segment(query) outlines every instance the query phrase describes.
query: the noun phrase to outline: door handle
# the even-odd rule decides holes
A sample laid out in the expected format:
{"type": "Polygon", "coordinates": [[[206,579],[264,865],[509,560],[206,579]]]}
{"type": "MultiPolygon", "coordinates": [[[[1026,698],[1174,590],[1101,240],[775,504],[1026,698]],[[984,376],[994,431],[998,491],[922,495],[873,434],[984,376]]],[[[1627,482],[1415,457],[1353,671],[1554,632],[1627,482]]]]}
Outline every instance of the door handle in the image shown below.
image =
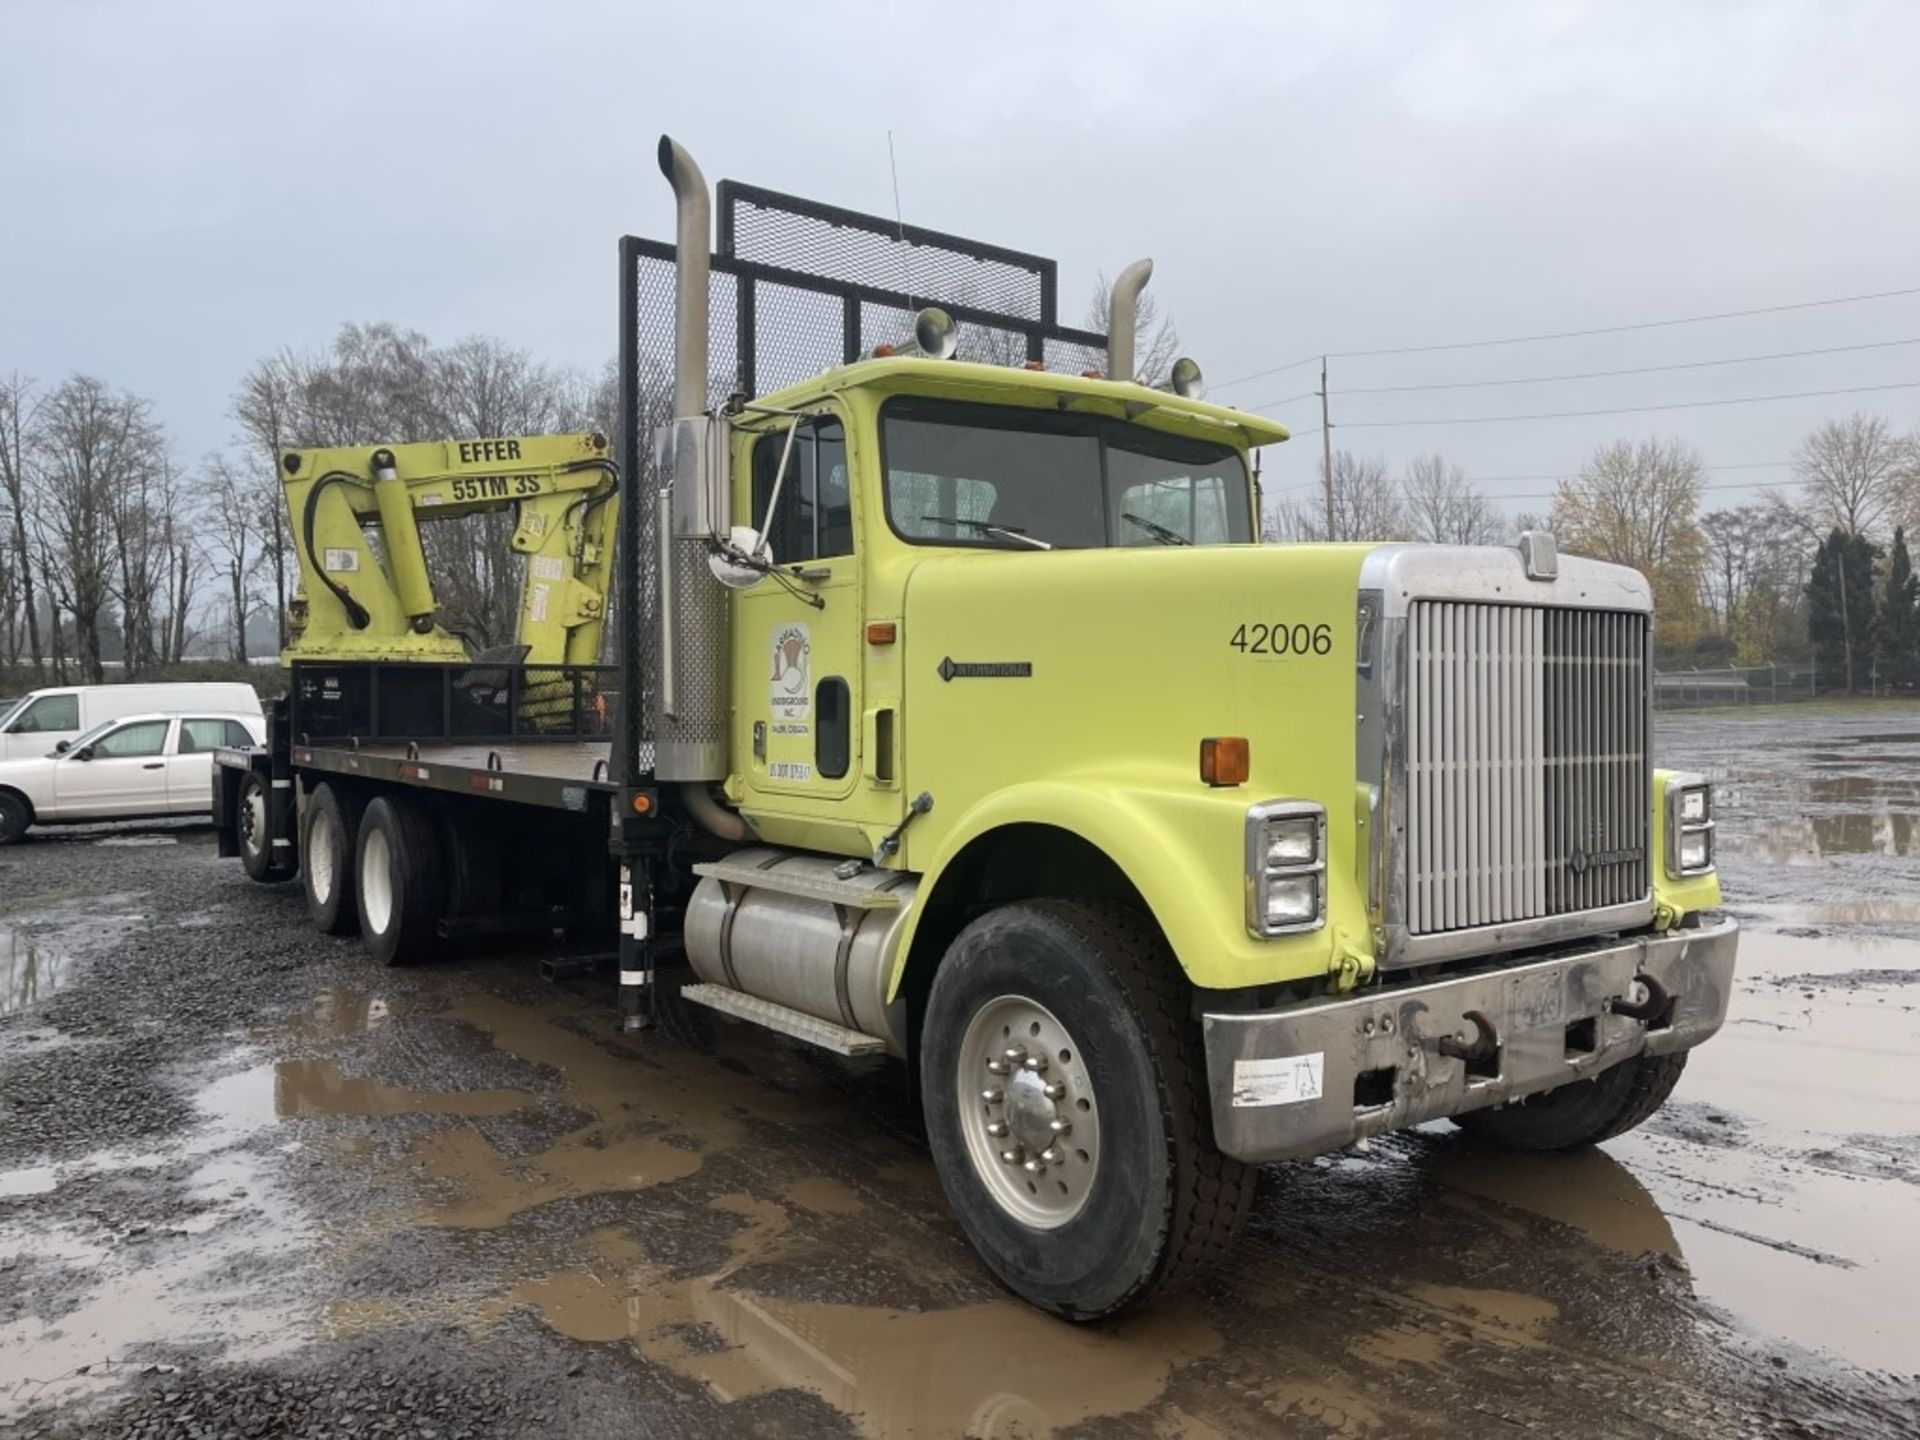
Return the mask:
{"type": "Polygon", "coordinates": [[[158,770],[164,768],[164,762],[149,762],[142,765],[143,770],[158,770]]]}

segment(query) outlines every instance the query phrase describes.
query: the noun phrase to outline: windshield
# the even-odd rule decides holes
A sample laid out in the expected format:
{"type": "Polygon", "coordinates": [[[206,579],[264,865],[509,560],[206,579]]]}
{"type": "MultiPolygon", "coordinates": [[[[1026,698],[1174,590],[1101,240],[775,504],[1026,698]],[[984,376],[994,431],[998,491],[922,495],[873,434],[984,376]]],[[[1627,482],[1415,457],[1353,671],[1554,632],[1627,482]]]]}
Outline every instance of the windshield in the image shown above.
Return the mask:
{"type": "Polygon", "coordinates": [[[1246,468],[1238,452],[1229,445],[1174,436],[1103,417],[902,397],[888,402],[881,413],[888,521],[901,537],[913,543],[1001,548],[1095,548],[1248,542],[1252,537],[1246,468]]]}
{"type": "Polygon", "coordinates": [[[5,726],[10,722],[14,714],[20,707],[26,697],[5,697],[0,699],[0,731],[4,731],[5,726]]]}

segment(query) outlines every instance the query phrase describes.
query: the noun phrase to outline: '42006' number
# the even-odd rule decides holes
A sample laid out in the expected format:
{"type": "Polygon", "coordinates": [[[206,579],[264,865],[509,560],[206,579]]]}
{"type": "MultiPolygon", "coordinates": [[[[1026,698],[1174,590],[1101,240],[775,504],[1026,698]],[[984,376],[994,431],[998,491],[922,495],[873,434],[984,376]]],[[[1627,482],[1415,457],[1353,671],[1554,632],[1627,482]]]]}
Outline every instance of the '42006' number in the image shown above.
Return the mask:
{"type": "Polygon", "coordinates": [[[1243,623],[1237,627],[1229,642],[1231,647],[1248,654],[1305,655],[1325,656],[1332,651],[1330,624],[1290,624],[1243,623]]]}

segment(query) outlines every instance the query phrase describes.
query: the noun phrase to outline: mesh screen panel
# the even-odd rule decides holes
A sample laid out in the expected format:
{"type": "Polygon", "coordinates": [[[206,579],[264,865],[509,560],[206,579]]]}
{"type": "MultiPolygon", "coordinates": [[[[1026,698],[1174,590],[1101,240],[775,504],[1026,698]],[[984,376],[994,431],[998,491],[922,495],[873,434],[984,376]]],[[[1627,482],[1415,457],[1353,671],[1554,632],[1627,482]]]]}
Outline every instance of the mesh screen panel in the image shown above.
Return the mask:
{"type": "Polygon", "coordinates": [[[735,259],[802,272],[825,280],[890,289],[920,301],[966,305],[1040,323],[1053,323],[1054,263],[1049,260],[770,192],[729,182],[721,186],[721,249],[735,259]]]}

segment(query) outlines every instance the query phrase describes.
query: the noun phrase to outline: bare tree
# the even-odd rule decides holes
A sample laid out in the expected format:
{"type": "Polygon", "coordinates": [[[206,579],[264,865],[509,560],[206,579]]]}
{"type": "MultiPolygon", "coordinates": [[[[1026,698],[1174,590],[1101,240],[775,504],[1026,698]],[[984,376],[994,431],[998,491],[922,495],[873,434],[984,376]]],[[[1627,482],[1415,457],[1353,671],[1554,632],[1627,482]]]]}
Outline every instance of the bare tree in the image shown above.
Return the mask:
{"type": "Polygon", "coordinates": [[[1278,540],[1319,541],[1402,540],[1412,536],[1398,487],[1393,482],[1383,457],[1358,457],[1343,449],[1333,453],[1333,526],[1329,535],[1324,499],[1325,481],[1324,466],[1320,467],[1320,479],[1308,497],[1280,500],[1270,527],[1278,540]]]}
{"type": "Polygon", "coordinates": [[[23,615],[23,627],[35,675],[42,673],[43,662],[38,600],[34,588],[33,560],[28,533],[30,465],[39,442],[40,408],[34,381],[16,372],[0,379],[0,485],[7,511],[8,532],[5,538],[12,558],[6,567],[10,590],[23,615]]]}
{"type": "Polygon", "coordinates": [[[263,533],[267,522],[256,506],[257,485],[227,456],[213,455],[204,463],[209,503],[206,508],[203,532],[209,558],[217,568],[226,592],[228,622],[231,626],[230,657],[243,663],[249,660],[247,626],[257,606],[253,582],[264,552],[263,533]]]}
{"type": "Polygon", "coordinates": [[[1809,532],[1822,537],[1833,529],[1878,538],[1898,515],[1912,471],[1912,443],[1896,434],[1882,417],[1857,412],[1842,420],[1827,420],[1802,442],[1794,456],[1794,471],[1803,488],[1799,511],[1809,532]]]}
{"type": "Polygon", "coordinates": [[[116,509],[123,493],[151,471],[163,441],[145,400],[113,390],[96,377],[73,376],[48,395],[43,406],[42,474],[34,520],[39,533],[42,570],[71,618],[81,675],[90,683],[103,682],[101,624],[116,587],[116,509]]]}
{"type": "Polygon", "coordinates": [[[1469,483],[1462,468],[1435,454],[1416,457],[1407,467],[1403,485],[1405,525],[1415,538],[1433,543],[1459,545],[1488,545],[1500,542],[1507,528],[1498,510],[1481,490],[1469,483]]]}
{"type": "MultiPolygon", "coordinates": [[[[1178,332],[1171,318],[1162,316],[1155,296],[1148,290],[1141,293],[1137,302],[1135,322],[1135,374],[1144,378],[1148,384],[1160,384],[1166,379],[1179,352],[1180,342],[1178,332]]],[[[1098,277],[1088,307],[1086,328],[1101,334],[1109,333],[1110,320],[1111,283],[1103,271],[1098,277]]]]}

